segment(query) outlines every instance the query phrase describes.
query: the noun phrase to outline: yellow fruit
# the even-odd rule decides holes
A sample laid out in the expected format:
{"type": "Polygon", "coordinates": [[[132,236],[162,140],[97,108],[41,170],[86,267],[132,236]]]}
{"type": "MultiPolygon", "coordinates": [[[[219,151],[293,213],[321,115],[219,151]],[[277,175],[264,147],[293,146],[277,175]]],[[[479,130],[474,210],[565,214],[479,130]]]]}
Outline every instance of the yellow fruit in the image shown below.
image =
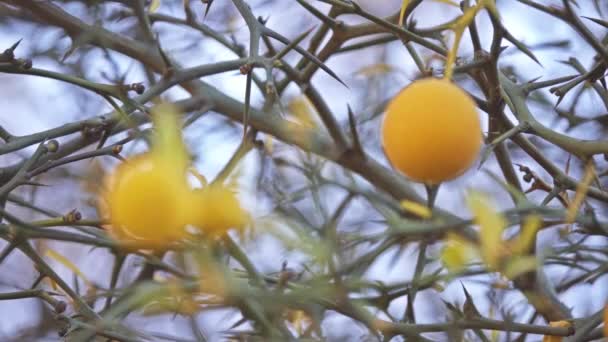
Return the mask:
{"type": "Polygon", "coordinates": [[[432,185],[456,178],[467,170],[476,161],[482,142],[481,128],[475,103],[466,92],[448,80],[427,78],[415,81],[404,89],[392,99],[387,107],[382,129],[382,141],[384,150],[391,164],[412,180],[432,185]]]}
{"type": "Polygon", "coordinates": [[[182,239],[186,236],[185,226],[188,222],[191,191],[186,181],[185,174],[180,177],[176,174],[176,169],[151,153],[147,153],[135,157],[118,166],[112,175],[108,178],[104,198],[107,206],[106,210],[111,223],[110,231],[113,236],[121,241],[138,242],[153,248],[161,248],[172,242],[182,239]]]}
{"type": "MultiPolygon", "coordinates": [[[[123,242],[135,242],[137,246],[144,245],[149,248],[162,249],[173,243],[189,236],[187,229],[189,225],[197,226],[205,234],[220,235],[232,228],[242,228],[248,223],[249,216],[241,207],[236,195],[226,187],[219,185],[209,185],[197,190],[192,189],[188,183],[187,172],[190,166],[190,161],[187,149],[182,140],[180,123],[177,119],[176,109],[167,104],[162,104],[153,109],[153,117],[156,130],[152,138],[150,151],[132,158],[120,165],[106,178],[102,194],[100,211],[102,215],[109,219],[109,230],[114,237],[123,242]]],[[[196,174],[202,183],[206,183],[203,176],[196,174]]]]}
{"type": "Polygon", "coordinates": [[[106,179],[101,202],[105,207],[99,209],[110,221],[109,231],[114,237],[123,242],[137,242],[152,248],[165,248],[169,244],[187,236],[186,227],[191,216],[192,192],[187,180],[187,170],[190,163],[188,153],[181,136],[181,129],[176,108],[168,104],[160,104],[153,109],[155,131],[151,138],[151,148],[149,152],[131,158],[117,167],[106,179]]]}
{"type": "Polygon", "coordinates": [[[193,194],[193,216],[190,223],[200,229],[202,233],[217,236],[222,235],[232,228],[237,229],[242,229],[249,221],[249,216],[247,212],[243,210],[235,193],[227,187],[217,184],[212,184],[201,189],[195,190],[193,194]]]}

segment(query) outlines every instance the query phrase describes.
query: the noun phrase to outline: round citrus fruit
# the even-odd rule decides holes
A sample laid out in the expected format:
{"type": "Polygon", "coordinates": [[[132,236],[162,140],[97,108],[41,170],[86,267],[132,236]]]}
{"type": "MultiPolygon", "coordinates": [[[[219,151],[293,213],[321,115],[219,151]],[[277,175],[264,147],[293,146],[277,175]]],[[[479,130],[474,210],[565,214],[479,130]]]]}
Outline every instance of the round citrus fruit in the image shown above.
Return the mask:
{"type": "Polygon", "coordinates": [[[153,248],[166,246],[170,243],[184,238],[187,234],[185,228],[190,216],[191,191],[184,175],[178,175],[173,165],[169,165],[149,152],[135,157],[119,165],[112,175],[107,179],[104,193],[105,211],[110,220],[110,233],[120,241],[138,242],[153,248]]]}
{"type": "Polygon", "coordinates": [[[382,127],[382,140],[384,151],[392,165],[412,180],[432,185],[456,178],[467,170],[476,161],[482,142],[481,127],[475,103],[467,93],[449,80],[428,78],[415,81],[405,88],[392,99],[388,105],[382,127]]]}
{"type": "Polygon", "coordinates": [[[225,233],[232,228],[237,229],[241,229],[249,222],[249,215],[241,206],[236,194],[226,186],[218,184],[212,184],[200,189],[194,190],[192,202],[193,212],[193,216],[190,223],[200,229],[203,234],[218,236],[225,233]]]}

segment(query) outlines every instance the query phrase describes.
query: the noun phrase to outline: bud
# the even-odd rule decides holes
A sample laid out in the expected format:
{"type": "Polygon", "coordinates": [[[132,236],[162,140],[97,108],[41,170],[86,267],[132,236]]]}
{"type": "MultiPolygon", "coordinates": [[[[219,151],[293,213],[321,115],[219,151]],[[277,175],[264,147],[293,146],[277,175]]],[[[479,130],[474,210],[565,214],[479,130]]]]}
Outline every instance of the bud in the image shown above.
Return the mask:
{"type": "Polygon", "coordinates": [[[59,145],[58,141],[53,139],[53,140],[48,141],[45,146],[46,146],[48,152],[53,153],[57,151],[59,147],[59,145]]]}

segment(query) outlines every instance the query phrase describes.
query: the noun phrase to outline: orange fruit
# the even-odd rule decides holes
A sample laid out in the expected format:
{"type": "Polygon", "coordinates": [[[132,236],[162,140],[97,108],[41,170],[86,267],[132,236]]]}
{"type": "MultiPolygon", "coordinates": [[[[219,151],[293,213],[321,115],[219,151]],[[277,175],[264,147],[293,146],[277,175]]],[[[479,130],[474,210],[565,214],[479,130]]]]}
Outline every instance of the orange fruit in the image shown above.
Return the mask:
{"type": "Polygon", "coordinates": [[[168,104],[160,104],[152,110],[155,130],[151,138],[151,148],[149,152],[134,157],[121,164],[106,178],[103,191],[100,212],[110,220],[109,230],[111,234],[121,242],[136,242],[152,248],[163,248],[170,244],[187,236],[186,226],[191,216],[192,206],[192,190],[187,179],[187,170],[190,164],[187,148],[183,143],[177,109],[168,104]]]}
{"type": "Polygon", "coordinates": [[[232,228],[237,229],[242,229],[249,221],[249,215],[241,206],[235,192],[223,185],[217,184],[212,184],[200,189],[194,190],[192,203],[193,207],[192,218],[190,223],[201,230],[202,233],[214,236],[222,235],[232,228]]]}
{"type": "MultiPolygon", "coordinates": [[[[168,104],[160,104],[153,111],[153,117],[156,130],[151,140],[151,148],[149,152],[131,158],[120,165],[106,177],[100,203],[100,214],[109,220],[109,233],[122,242],[134,243],[134,248],[141,246],[157,249],[166,248],[170,244],[190,236],[187,229],[190,224],[200,229],[203,234],[220,235],[232,228],[242,228],[249,222],[249,216],[242,208],[234,192],[222,185],[207,185],[202,189],[192,189],[188,181],[187,172],[191,164],[187,149],[182,139],[181,125],[177,118],[177,110],[168,104]]],[[[195,172],[204,184],[204,177],[195,172]]]]}
{"type": "Polygon", "coordinates": [[[476,161],[482,142],[481,128],[475,102],[466,92],[449,80],[428,78],[415,81],[398,93],[388,104],[382,127],[382,142],[385,153],[389,161],[394,167],[412,180],[432,185],[456,178],[467,170],[476,161]]]}
{"type": "Polygon", "coordinates": [[[103,196],[106,207],[105,211],[111,222],[110,232],[118,241],[137,242],[152,248],[162,248],[170,243],[181,239],[187,236],[185,228],[190,216],[191,196],[191,191],[185,175],[177,176],[173,166],[164,162],[151,153],[147,153],[135,157],[119,165],[107,180],[103,196]]]}

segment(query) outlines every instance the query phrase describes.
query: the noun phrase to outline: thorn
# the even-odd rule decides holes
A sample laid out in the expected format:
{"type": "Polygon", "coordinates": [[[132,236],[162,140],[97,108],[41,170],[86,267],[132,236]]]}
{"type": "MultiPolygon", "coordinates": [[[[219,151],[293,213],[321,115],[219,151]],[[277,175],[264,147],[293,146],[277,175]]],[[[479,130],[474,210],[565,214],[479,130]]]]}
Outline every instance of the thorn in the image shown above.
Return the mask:
{"type": "Polygon", "coordinates": [[[356,121],[350,105],[347,105],[349,122],[351,133],[353,137],[353,144],[352,148],[357,154],[361,156],[365,156],[359,137],[356,126],[356,121]]]}
{"type": "Polygon", "coordinates": [[[542,76],[538,76],[534,78],[533,78],[526,83],[531,84],[532,84],[542,78],[544,76],[540,75],[542,76]]]}
{"type": "Polygon", "coordinates": [[[17,48],[22,40],[22,38],[20,38],[17,42],[12,45],[8,50],[10,50],[12,52],[17,48]]]}
{"type": "Polygon", "coordinates": [[[293,49],[311,33],[316,27],[316,25],[301,34],[295,39],[287,45],[279,52],[273,58],[273,59],[278,60],[286,55],[289,51],[293,49]]]}
{"type": "Polygon", "coordinates": [[[202,0],[202,2],[207,4],[205,10],[203,19],[207,19],[206,18],[210,10],[210,8],[213,2],[213,0],[202,0]]]}
{"type": "MultiPolygon", "coordinates": [[[[298,46],[294,46],[294,49],[320,68],[343,85],[348,89],[348,86],[325,64],[314,55],[309,52],[305,49],[298,46]]],[[[272,30],[265,27],[263,27],[263,34],[264,34],[281,42],[288,45],[290,43],[287,38],[272,30]]]]}
{"type": "Polygon", "coordinates": [[[477,309],[474,304],[473,300],[471,296],[462,282],[461,281],[461,285],[463,289],[465,296],[465,301],[463,305],[463,312],[465,317],[470,319],[473,318],[478,318],[482,317],[482,316],[477,309]]]}

